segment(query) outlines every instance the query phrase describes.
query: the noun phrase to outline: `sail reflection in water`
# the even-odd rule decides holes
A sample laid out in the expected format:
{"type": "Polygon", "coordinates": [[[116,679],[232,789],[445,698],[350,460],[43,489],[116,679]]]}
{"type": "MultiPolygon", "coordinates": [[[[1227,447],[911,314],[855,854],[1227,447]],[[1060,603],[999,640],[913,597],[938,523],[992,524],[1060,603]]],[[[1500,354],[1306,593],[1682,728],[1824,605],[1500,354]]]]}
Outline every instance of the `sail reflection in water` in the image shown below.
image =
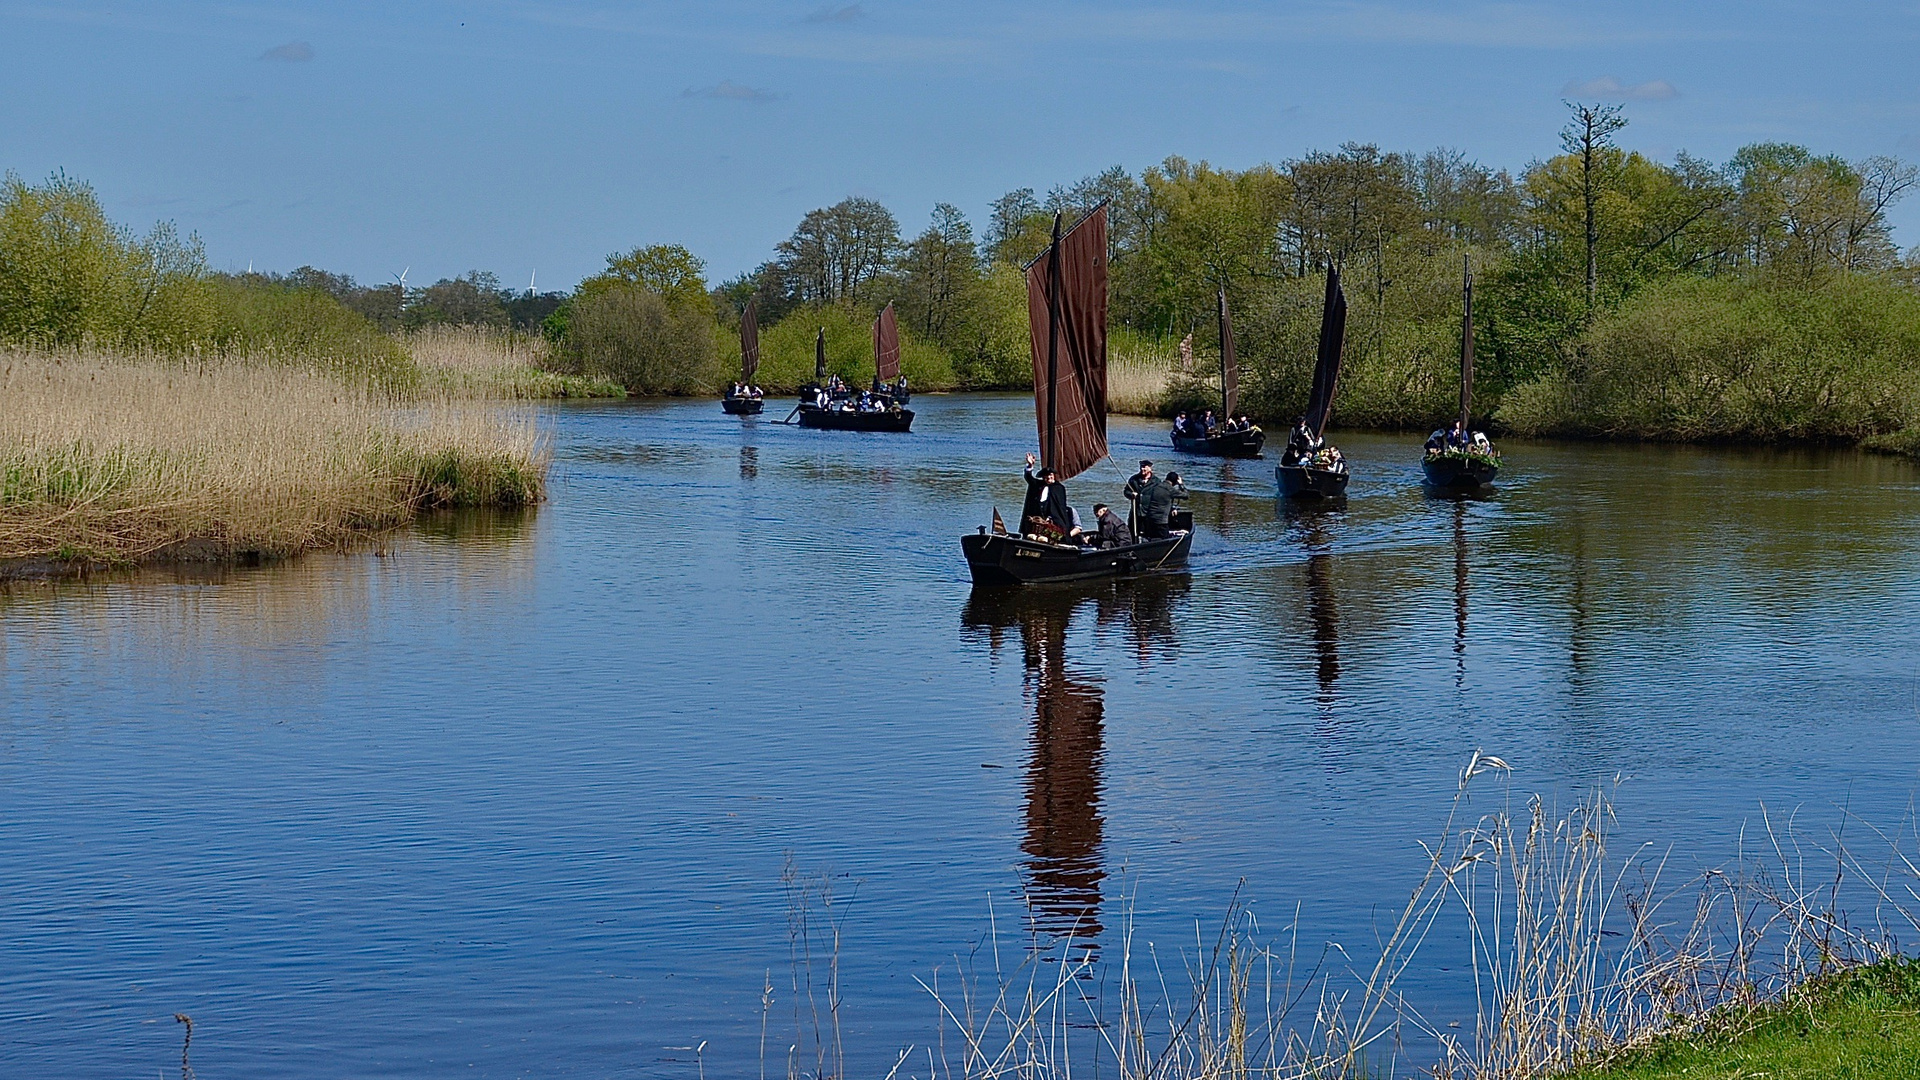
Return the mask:
{"type": "Polygon", "coordinates": [[[1144,655],[1171,647],[1175,620],[1172,606],[1190,583],[1182,576],[1121,583],[1096,591],[975,591],[962,616],[967,628],[986,631],[989,648],[997,656],[1010,628],[1020,633],[1031,729],[1024,782],[1025,818],[1021,846],[1032,930],[1052,943],[1069,937],[1090,957],[1097,954],[1104,880],[1105,706],[1102,675],[1068,662],[1070,630],[1075,613],[1091,603],[1098,625],[1126,624],[1135,649],[1144,655]]]}
{"type": "Polygon", "coordinates": [[[1342,670],[1339,652],[1340,635],[1339,616],[1334,581],[1334,559],[1329,550],[1331,545],[1330,522],[1339,511],[1281,500],[1278,507],[1308,555],[1305,566],[1306,604],[1314,650],[1317,688],[1316,700],[1323,713],[1330,713],[1337,701],[1336,686],[1342,670]]]}

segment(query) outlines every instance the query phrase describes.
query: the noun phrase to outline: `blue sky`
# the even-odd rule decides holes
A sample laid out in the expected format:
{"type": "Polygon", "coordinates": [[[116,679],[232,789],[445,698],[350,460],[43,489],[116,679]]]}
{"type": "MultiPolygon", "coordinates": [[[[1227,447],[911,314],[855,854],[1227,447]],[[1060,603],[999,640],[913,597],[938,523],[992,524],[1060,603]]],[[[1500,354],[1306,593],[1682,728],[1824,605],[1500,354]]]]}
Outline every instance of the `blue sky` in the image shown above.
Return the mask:
{"type": "MultiPolygon", "coordinates": [[[[883,200],[913,233],[937,201],[955,202],[979,224],[991,199],[1016,186],[1043,189],[1117,163],[1135,171],[1172,153],[1238,168],[1352,140],[1417,151],[1444,144],[1514,170],[1553,150],[1569,93],[1625,101],[1632,122],[1621,143],[1665,159],[1682,149],[1719,161],[1747,142],[1784,139],[1853,158],[1882,153],[1920,160],[1920,3],[1451,3],[1349,2],[1142,4],[983,0],[929,5],[895,0],[401,3],[0,3],[0,167],[34,179],[58,169],[93,183],[115,218],[142,228],[161,218],[201,235],[216,267],[287,270],[306,262],[378,282],[410,265],[409,283],[486,268],[511,285],[570,286],[618,248],[678,241],[703,256],[715,281],[760,263],[805,211],[856,193],[883,200]]],[[[1920,245],[1920,195],[1895,210],[1898,241],[1920,245]]]]}

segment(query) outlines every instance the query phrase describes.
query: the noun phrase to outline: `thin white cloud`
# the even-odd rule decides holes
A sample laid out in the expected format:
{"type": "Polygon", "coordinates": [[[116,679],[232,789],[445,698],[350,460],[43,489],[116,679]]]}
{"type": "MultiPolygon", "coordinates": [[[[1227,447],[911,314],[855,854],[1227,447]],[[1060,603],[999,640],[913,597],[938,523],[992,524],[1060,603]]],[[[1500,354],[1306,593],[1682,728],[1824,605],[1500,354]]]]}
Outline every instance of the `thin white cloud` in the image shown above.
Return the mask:
{"type": "Polygon", "coordinates": [[[1569,81],[1562,89],[1562,95],[1572,98],[1633,100],[1645,101],[1669,100],[1678,96],[1678,91],[1671,83],[1664,80],[1653,80],[1632,85],[1625,84],[1615,77],[1607,76],[1593,79],[1569,81]]]}
{"type": "Polygon", "coordinates": [[[266,50],[257,58],[264,61],[288,63],[300,63],[312,61],[316,53],[311,44],[304,41],[293,41],[266,50]]]}
{"type": "Polygon", "coordinates": [[[682,94],[682,98],[705,98],[709,99],[754,102],[767,102],[779,100],[782,95],[770,90],[750,87],[735,83],[730,80],[724,80],[713,86],[686,89],[682,94]]]}
{"type": "Polygon", "coordinates": [[[815,24],[848,23],[864,18],[867,14],[860,2],[839,7],[829,5],[821,8],[805,17],[805,22],[815,24]]]}

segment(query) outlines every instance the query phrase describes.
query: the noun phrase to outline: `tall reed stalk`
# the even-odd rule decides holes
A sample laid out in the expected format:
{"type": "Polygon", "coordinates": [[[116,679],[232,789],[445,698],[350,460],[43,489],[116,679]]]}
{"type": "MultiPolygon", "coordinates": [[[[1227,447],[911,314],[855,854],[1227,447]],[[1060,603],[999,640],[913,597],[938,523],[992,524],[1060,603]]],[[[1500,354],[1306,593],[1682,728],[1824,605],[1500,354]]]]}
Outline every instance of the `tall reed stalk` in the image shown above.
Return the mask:
{"type": "Polygon", "coordinates": [[[1667,862],[1641,849],[1622,857],[1610,849],[1616,816],[1611,791],[1594,790],[1561,815],[1537,797],[1469,820],[1466,799],[1479,777],[1510,772],[1502,759],[1476,753],[1467,765],[1438,836],[1423,846],[1425,866],[1370,965],[1338,969],[1347,952],[1330,944],[1304,974],[1298,963],[1297,919],[1285,945],[1262,943],[1252,914],[1235,906],[1214,935],[1183,956],[1173,979],[1151,945],[1142,955],[1130,919],[1119,942],[1111,1010],[1090,1004],[1074,988],[1097,977],[1094,953],[1070,939],[1033,946],[1018,966],[1006,968],[995,939],[990,972],[962,963],[959,985],[922,981],[942,1015],[941,1053],[926,1064],[929,1080],[1060,1080],[1097,1076],[1125,1080],[1340,1080],[1413,1073],[1459,1080],[1535,1080],[1598,1063],[1669,1033],[1739,1027],[1759,1005],[1780,1000],[1824,972],[1894,956],[1894,927],[1920,928],[1908,901],[1920,899],[1920,867],[1897,850],[1886,866],[1872,867],[1838,840],[1817,850],[1833,871],[1815,879],[1792,829],[1766,822],[1763,848],[1669,891],[1660,884],[1667,862]],[[1476,1016],[1470,1037],[1426,1021],[1400,988],[1435,929],[1462,929],[1472,958],[1476,1016]],[[1873,928],[1855,928],[1838,913],[1846,880],[1861,881],[1877,912],[1873,928]],[[1905,894],[1890,882],[1905,874],[1905,894]]]}

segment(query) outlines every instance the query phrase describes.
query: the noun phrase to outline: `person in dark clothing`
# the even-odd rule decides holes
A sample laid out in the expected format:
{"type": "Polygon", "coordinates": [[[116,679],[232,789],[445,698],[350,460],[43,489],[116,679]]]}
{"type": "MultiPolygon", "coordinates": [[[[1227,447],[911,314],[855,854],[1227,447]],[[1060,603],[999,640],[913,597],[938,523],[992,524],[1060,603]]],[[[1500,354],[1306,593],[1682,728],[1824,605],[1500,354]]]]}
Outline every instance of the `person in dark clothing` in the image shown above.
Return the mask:
{"type": "Polygon", "coordinates": [[[1074,527],[1072,511],[1067,501],[1066,490],[1052,467],[1044,467],[1035,473],[1036,457],[1030,453],[1026,456],[1027,467],[1025,474],[1028,490],[1022,513],[1022,532],[1035,532],[1032,524],[1036,519],[1053,527],[1061,538],[1071,535],[1074,527]]]}
{"type": "Polygon", "coordinates": [[[1105,504],[1098,504],[1094,507],[1098,531],[1095,545],[1102,548],[1129,546],[1135,542],[1133,535],[1126,523],[1105,504]]]}
{"type": "Polygon", "coordinates": [[[1142,460],[1139,472],[1129,479],[1125,486],[1125,494],[1134,504],[1134,516],[1140,535],[1144,538],[1159,538],[1169,535],[1168,524],[1173,506],[1174,495],[1171,487],[1154,475],[1152,461],[1142,460]]]}
{"type": "Polygon", "coordinates": [[[1304,417],[1300,417],[1292,429],[1282,459],[1282,465],[1292,465],[1311,457],[1321,444],[1321,440],[1314,435],[1307,425],[1304,417]]]}

